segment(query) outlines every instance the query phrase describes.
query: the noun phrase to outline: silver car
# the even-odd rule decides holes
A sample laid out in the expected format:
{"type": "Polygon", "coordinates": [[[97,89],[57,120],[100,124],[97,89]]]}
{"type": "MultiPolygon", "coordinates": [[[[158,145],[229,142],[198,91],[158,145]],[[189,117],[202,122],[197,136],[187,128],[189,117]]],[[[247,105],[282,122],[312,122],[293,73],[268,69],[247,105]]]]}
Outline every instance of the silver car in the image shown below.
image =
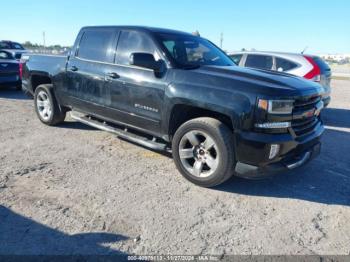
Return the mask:
{"type": "Polygon", "coordinates": [[[269,52],[251,51],[244,51],[240,52],[229,53],[229,55],[234,62],[239,66],[283,72],[295,75],[313,81],[320,83],[324,89],[323,100],[325,107],[330,103],[330,94],[331,70],[327,63],[324,62],[320,57],[312,55],[308,55],[297,53],[269,52]]]}

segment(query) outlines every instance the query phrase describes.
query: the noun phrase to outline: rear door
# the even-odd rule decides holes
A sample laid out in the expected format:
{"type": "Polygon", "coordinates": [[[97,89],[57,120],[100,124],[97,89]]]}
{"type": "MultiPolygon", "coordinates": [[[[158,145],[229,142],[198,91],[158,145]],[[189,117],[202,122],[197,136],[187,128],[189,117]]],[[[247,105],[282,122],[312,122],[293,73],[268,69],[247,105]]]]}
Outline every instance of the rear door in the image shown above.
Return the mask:
{"type": "Polygon", "coordinates": [[[268,55],[252,54],[248,54],[246,58],[245,65],[245,67],[255,68],[259,69],[272,70],[273,68],[273,57],[268,55]]]}
{"type": "Polygon", "coordinates": [[[110,91],[105,84],[105,75],[113,64],[115,53],[115,48],[118,34],[119,34],[118,30],[111,28],[90,28],[92,29],[87,29],[82,32],[76,49],[67,62],[66,79],[65,90],[70,100],[70,104],[77,108],[89,113],[90,112],[101,114],[104,112],[103,108],[110,105],[111,101],[110,91]]]}

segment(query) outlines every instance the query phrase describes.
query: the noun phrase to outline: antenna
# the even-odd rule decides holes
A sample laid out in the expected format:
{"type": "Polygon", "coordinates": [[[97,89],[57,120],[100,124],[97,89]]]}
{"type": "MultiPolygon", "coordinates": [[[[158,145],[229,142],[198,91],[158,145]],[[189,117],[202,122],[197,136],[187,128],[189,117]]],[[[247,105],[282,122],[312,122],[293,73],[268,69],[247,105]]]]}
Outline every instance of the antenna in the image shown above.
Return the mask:
{"type": "Polygon", "coordinates": [[[45,31],[43,31],[43,43],[44,53],[46,50],[45,51],[46,48],[46,40],[45,31]]]}
{"type": "Polygon", "coordinates": [[[308,48],[308,46],[306,46],[301,53],[301,54],[305,54],[304,53],[308,48]]]}
{"type": "Polygon", "coordinates": [[[223,46],[223,39],[224,41],[223,37],[223,33],[221,33],[220,38],[220,46],[221,50],[223,46]]]}

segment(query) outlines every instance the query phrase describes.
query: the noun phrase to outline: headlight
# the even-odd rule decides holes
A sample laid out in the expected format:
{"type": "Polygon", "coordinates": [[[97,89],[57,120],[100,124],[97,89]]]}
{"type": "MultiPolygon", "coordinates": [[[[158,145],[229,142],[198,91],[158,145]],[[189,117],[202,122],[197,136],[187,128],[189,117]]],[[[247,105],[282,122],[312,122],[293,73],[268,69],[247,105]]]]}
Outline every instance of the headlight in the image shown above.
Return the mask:
{"type": "Polygon", "coordinates": [[[271,100],[259,99],[258,104],[258,106],[259,108],[264,110],[270,114],[291,114],[293,110],[293,106],[294,102],[293,100],[271,100]]]}

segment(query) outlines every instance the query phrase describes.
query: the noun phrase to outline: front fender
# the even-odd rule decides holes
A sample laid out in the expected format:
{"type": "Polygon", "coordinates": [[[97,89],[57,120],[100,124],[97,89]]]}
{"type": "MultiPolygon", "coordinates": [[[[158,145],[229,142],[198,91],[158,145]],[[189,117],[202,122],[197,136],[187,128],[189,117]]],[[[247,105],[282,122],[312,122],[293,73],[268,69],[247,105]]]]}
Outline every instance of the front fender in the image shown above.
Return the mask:
{"type": "Polygon", "coordinates": [[[212,87],[214,86],[207,86],[196,84],[169,83],[165,91],[165,95],[163,116],[165,126],[163,128],[168,131],[168,127],[171,120],[171,116],[174,106],[179,105],[185,105],[205,109],[225,115],[231,119],[232,125],[235,129],[243,129],[247,121],[252,115],[252,103],[249,97],[239,92],[235,92],[234,90],[228,90],[212,87]]]}

